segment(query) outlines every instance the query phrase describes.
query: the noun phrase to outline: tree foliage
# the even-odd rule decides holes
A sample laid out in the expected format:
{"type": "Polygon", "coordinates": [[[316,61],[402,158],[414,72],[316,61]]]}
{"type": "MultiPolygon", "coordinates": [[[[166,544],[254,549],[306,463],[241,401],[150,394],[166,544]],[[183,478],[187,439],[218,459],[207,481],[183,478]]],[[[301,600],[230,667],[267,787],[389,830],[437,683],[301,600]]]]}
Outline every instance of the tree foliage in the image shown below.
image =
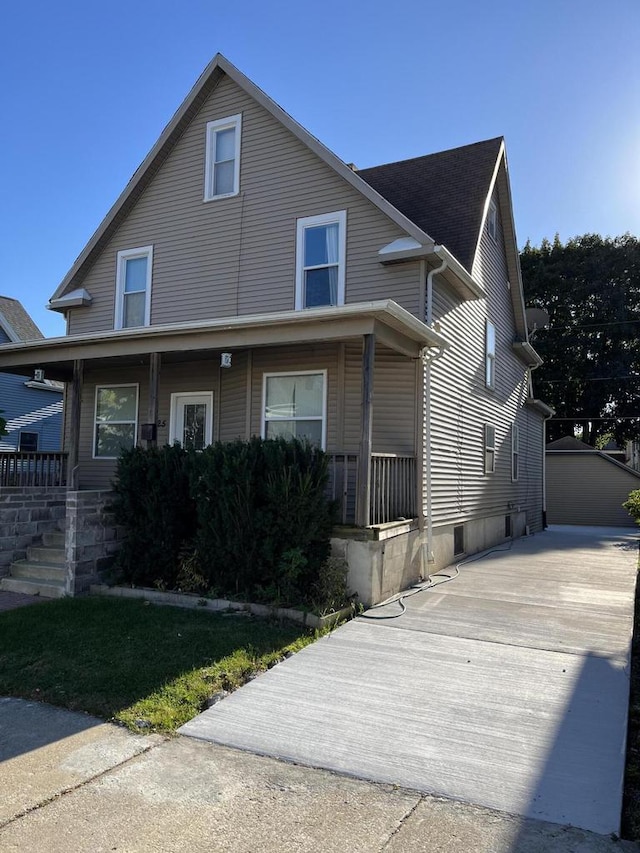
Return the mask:
{"type": "Polygon", "coordinates": [[[548,424],[548,441],[579,432],[586,443],[595,444],[598,438],[610,432],[617,442],[638,437],[640,426],[640,240],[628,234],[614,238],[585,233],[562,244],[557,235],[552,243],[545,239],[538,248],[527,243],[520,257],[527,306],[546,308],[550,315],[549,329],[536,331],[532,343],[546,362],[533,373],[534,394],[555,409],[556,417],[570,420],[551,420],[548,424]]]}
{"type": "Polygon", "coordinates": [[[0,410],[0,437],[6,436],[8,434],[6,430],[6,421],[2,416],[2,410],[0,410]]]}

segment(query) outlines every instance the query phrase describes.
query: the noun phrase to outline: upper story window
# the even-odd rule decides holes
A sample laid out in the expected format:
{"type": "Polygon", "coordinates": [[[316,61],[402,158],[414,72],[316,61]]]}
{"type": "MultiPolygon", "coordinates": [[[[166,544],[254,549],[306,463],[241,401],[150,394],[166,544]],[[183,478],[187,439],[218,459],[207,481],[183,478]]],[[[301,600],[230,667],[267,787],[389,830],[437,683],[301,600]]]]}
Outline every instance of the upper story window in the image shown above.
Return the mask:
{"type": "Polygon", "coordinates": [[[493,199],[490,203],[487,218],[487,231],[494,242],[497,242],[498,228],[498,224],[497,207],[493,199]]]}
{"type": "Polygon", "coordinates": [[[239,191],[240,160],[241,114],[232,116],[207,123],[206,130],[205,189],[204,197],[205,201],[237,195],[239,191]]]}
{"type": "Polygon", "coordinates": [[[150,325],[151,288],[153,255],[153,246],[118,251],[117,261],[115,329],[120,329],[150,325]]]}
{"type": "Polygon", "coordinates": [[[519,477],[519,459],[520,455],[519,438],[519,427],[515,424],[513,424],[511,434],[511,477],[513,482],[518,481],[519,477]]]}
{"type": "Polygon", "coordinates": [[[297,219],[296,268],[296,294],[295,305],[296,309],[326,306],[335,306],[344,304],[345,288],[346,224],[346,210],[321,215],[297,219]]]}
{"type": "Polygon", "coordinates": [[[495,388],[495,346],[496,342],[495,335],[495,326],[488,320],[486,321],[485,344],[485,382],[487,388],[495,388]]]}

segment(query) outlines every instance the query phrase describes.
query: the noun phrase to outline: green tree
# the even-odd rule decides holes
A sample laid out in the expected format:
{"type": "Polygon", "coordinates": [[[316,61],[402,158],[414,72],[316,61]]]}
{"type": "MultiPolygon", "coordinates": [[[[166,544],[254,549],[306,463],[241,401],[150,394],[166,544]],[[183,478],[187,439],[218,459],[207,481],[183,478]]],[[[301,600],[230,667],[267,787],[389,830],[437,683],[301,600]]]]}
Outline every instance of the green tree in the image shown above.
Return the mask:
{"type": "Polygon", "coordinates": [[[2,437],[8,434],[6,430],[6,421],[2,416],[2,410],[0,410],[0,437],[2,437]]]}
{"type": "Polygon", "coordinates": [[[558,419],[548,422],[548,440],[578,433],[586,443],[595,444],[598,438],[610,432],[617,441],[640,437],[640,240],[628,234],[614,238],[585,233],[562,244],[557,235],[552,243],[545,238],[538,249],[527,243],[520,257],[527,306],[546,308],[550,315],[549,329],[536,331],[533,344],[546,362],[533,373],[534,394],[554,408],[558,419]]]}

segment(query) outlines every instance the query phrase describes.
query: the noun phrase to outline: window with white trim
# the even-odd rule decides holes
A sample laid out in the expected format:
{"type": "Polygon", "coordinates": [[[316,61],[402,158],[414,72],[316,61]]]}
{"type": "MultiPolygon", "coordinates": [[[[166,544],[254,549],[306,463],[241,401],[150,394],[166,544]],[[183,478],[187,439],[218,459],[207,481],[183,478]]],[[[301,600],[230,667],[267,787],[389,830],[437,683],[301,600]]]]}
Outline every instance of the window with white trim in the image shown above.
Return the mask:
{"type": "Polygon", "coordinates": [[[487,230],[493,241],[497,243],[498,227],[497,207],[494,201],[492,200],[489,205],[489,209],[487,215],[487,230]]]}
{"type": "Polygon", "coordinates": [[[25,431],[20,431],[19,436],[19,443],[18,448],[19,452],[33,453],[38,451],[38,444],[39,436],[37,432],[25,431]]]}
{"type": "Polygon", "coordinates": [[[213,392],[193,392],[189,393],[175,393],[171,395],[170,429],[169,438],[169,444],[180,443],[185,449],[202,450],[212,443],[213,429],[213,392]]]}
{"type": "Polygon", "coordinates": [[[133,328],[150,325],[151,286],[152,280],[153,246],[147,246],[119,251],[117,257],[115,329],[133,328]]]}
{"type": "Polygon", "coordinates": [[[205,185],[204,200],[208,201],[232,196],[239,194],[241,125],[241,113],[230,117],[208,122],[206,126],[205,185]]]}
{"type": "Polygon", "coordinates": [[[514,482],[519,479],[519,427],[513,423],[511,431],[511,477],[514,482]]]}
{"type": "Polygon", "coordinates": [[[263,386],[263,402],[262,437],[268,439],[280,437],[307,440],[311,443],[325,449],[326,445],[326,397],[327,375],[326,371],[306,371],[294,373],[269,373],[264,375],[263,386]]]}
{"type": "Polygon", "coordinates": [[[487,388],[495,388],[495,363],[496,343],[495,326],[487,319],[485,333],[485,382],[487,388]]]}
{"type": "Polygon", "coordinates": [[[484,474],[493,474],[495,471],[496,444],[495,428],[492,424],[484,424],[484,474]]]}
{"type": "Polygon", "coordinates": [[[346,216],[346,210],[321,215],[297,219],[296,260],[296,290],[295,305],[296,309],[343,305],[345,297],[346,216]]]}
{"type": "Polygon", "coordinates": [[[122,450],[133,448],[136,442],[138,411],[138,384],[96,386],[93,458],[113,459],[118,457],[122,450]]]}

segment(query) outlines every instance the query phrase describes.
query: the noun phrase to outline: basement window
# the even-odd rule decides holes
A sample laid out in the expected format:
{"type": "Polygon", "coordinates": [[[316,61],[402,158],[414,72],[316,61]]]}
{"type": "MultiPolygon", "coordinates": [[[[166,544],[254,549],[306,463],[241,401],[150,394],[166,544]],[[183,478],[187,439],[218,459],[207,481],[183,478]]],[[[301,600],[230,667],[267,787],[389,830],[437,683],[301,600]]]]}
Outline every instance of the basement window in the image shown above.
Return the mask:
{"type": "Polygon", "coordinates": [[[454,545],[454,556],[459,556],[465,554],[464,533],[464,525],[459,525],[454,527],[453,531],[454,545]]]}

